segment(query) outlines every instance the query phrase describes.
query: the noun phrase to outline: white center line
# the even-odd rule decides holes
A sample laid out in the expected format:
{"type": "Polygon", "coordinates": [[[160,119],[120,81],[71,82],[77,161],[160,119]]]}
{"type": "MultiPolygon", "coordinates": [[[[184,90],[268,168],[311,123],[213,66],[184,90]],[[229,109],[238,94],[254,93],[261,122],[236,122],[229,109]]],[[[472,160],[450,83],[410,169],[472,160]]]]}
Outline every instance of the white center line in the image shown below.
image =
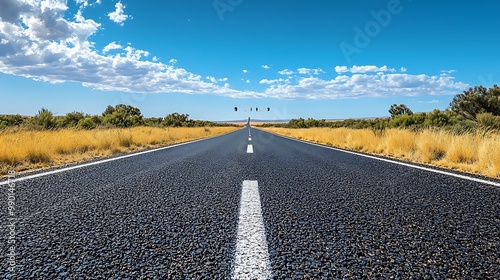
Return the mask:
{"type": "Polygon", "coordinates": [[[247,149],[247,153],[253,153],[253,145],[252,144],[248,144],[247,149]]]}
{"type": "Polygon", "coordinates": [[[250,136],[248,140],[251,141],[251,137],[250,136]]]}
{"type": "Polygon", "coordinates": [[[271,273],[269,257],[261,208],[261,205],[257,181],[243,180],[240,206],[239,219],[237,233],[237,238],[233,279],[271,279],[271,273]]]}

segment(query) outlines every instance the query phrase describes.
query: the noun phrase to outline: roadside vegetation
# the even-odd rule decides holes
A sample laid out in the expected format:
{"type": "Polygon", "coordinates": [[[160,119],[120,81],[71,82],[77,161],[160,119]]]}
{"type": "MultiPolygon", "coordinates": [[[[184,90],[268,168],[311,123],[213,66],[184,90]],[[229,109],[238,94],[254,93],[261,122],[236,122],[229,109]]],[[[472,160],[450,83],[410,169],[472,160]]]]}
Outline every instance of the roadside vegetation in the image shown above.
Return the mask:
{"type": "Polygon", "coordinates": [[[101,115],[89,115],[79,112],[68,113],[64,116],[55,116],[48,110],[43,108],[33,117],[25,117],[18,115],[0,115],[0,175],[6,175],[8,170],[22,171],[79,162],[129,152],[169,145],[178,143],[217,135],[237,130],[238,126],[189,119],[189,115],[176,113],[170,114],[163,118],[144,118],[139,109],[128,105],[121,104],[114,107],[108,106],[101,115]]]}
{"type": "Polygon", "coordinates": [[[391,117],[374,119],[351,119],[340,121],[331,121],[311,119],[292,119],[289,123],[277,124],[264,124],[263,127],[272,132],[296,138],[346,149],[381,155],[484,175],[500,179],[500,87],[495,85],[491,88],[487,89],[481,86],[477,86],[455,96],[451,102],[449,109],[443,111],[437,110],[427,113],[414,113],[404,104],[394,104],[390,106],[389,111],[391,117]]]}

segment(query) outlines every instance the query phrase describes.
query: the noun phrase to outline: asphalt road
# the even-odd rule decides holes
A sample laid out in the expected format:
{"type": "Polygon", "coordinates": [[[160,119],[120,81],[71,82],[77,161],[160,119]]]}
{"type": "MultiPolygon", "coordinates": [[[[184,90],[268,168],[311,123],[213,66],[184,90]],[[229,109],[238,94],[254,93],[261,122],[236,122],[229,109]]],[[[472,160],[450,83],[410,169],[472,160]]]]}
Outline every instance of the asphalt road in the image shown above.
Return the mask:
{"type": "Polygon", "coordinates": [[[500,279],[500,187],[369,158],[286,139],[253,129],[244,129],[222,136],[175,147],[23,180],[16,181],[12,190],[6,184],[0,185],[2,233],[0,277],[4,279],[261,279],[334,279],[373,278],[420,279],[500,279]],[[15,272],[10,272],[9,256],[15,252],[15,272]],[[15,202],[9,212],[8,199],[13,197],[15,202]]]}

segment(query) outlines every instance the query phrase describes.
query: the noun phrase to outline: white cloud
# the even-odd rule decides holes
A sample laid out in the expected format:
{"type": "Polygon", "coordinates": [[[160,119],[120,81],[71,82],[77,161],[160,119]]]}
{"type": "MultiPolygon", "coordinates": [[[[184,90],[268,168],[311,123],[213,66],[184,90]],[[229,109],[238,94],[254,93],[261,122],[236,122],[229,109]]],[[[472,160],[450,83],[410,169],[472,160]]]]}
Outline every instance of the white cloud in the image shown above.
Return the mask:
{"type": "Polygon", "coordinates": [[[169,64],[172,64],[173,65],[177,63],[177,59],[172,58],[172,59],[169,60],[169,64]]]}
{"type": "Polygon", "coordinates": [[[339,74],[342,73],[349,72],[349,70],[347,66],[337,66],[333,69],[339,74]]]}
{"type": "Polygon", "coordinates": [[[319,75],[321,73],[326,73],[320,68],[313,69],[305,68],[298,68],[297,70],[299,74],[306,75],[319,75]]]}
{"type": "MultiPolygon", "coordinates": [[[[449,71],[435,75],[422,74],[392,73],[393,68],[370,66],[353,66],[348,74],[343,65],[334,68],[339,75],[331,79],[315,77],[292,77],[293,71],[287,69],[277,72],[289,78],[263,77],[259,83],[268,87],[260,92],[239,90],[231,88],[227,78],[215,78],[208,76],[204,77],[175,66],[176,59],[172,59],[166,64],[149,58],[151,54],[147,51],[134,48],[132,44],[119,45],[115,42],[108,44],[102,51],[95,48],[95,43],[90,40],[100,29],[100,24],[91,19],[86,19],[80,9],[72,20],[63,17],[68,9],[65,0],[43,1],[2,1],[0,12],[0,72],[52,83],[73,82],[81,83],[85,87],[106,91],[116,91],[140,93],[165,93],[178,92],[183,93],[212,94],[239,98],[262,97],[305,99],[320,99],[405,96],[423,96],[449,94],[457,94],[470,86],[456,81],[449,71]],[[217,85],[214,81],[222,82],[223,86],[217,85]],[[111,55],[110,50],[115,50],[111,55]]],[[[299,68],[300,73],[320,73],[320,68],[315,69],[299,68]]]]}
{"type": "Polygon", "coordinates": [[[271,85],[272,84],[281,83],[283,82],[288,83],[289,81],[289,79],[288,79],[278,78],[280,79],[275,79],[271,80],[267,79],[263,79],[258,83],[263,84],[267,84],[271,85]]]}
{"type": "Polygon", "coordinates": [[[456,70],[443,70],[439,71],[442,73],[440,75],[445,77],[450,75],[451,74],[455,73],[456,72],[458,71],[456,70]]]}
{"type": "Polygon", "coordinates": [[[400,70],[400,72],[405,73],[407,72],[407,68],[403,67],[401,67],[400,70]]]}
{"type": "Polygon", "coordinates": [[[121,2],[117,2],[115,5],[116,10],[114,12],[108,13],[108,15],[109,19],[116,23],[121,24],[119,25],[123,26],[125,21],[129,18],[129,15],[126,15],[124,12],[125,7],[121,2]]]}
{"type": "Polygon", "coordinates": [[[262,65],[261,67],[264,69],[270,69],[271,67],[267,65],[262,65]]]}
{"type": "Polygon", "coordinates": [[[353,73],[360,73],[379,72],[395,72],[395,69],[393,68],[389,68],[385,65],[381,67],[378,67],[373,65],[359,66],[354,65],[350,68],[350,72],[353,73]]]}
{"type": "Polygon", "coordinates": [[[263,97],[262,93],[234,90],[227,85],[223,87],[204,81],[201,76],[190,72],[182,68],[174,67],[175,60],[171,60],[170,65],[147,58],[151,55],[148,51],[137,49],[130,44],[118,47],[117,42],[109,43],[102,51],[94,49],[95,43],[88,39],[100,29],[100,24],[84,17],[80,9],[72,21],[63,17],[68,8],[65,0],[57,1],[5,1],[1,4],[7,9],[0,9],[0,41],[6,44],[0,44],[0,72],[52,83],[73,82],[81,83],[85,87],[106,91],[118,91],[140,93],[168,93],[173,92],[207,94],[213,94],[234,97],[263,97]],[[112,54],[106,53],[112,49],[117,50],[112,54]]]}
{"type": "Polygon", "coordinates": [[[449,76],[431,76],[423,74],[418,75],[400,74],[366,74],[340,75],[330,80],[326,80],[315,77],[300,78],[296,83],[292,84],[278,81],[279,80],[261,80],[260,84],[270,84],[269,88],[264,92],[267,97],[271,97],[285,99],[330,99],[349,98],[372,97],[409,96],[417,96],[455,94],[467,88],[469,85],[459,82],[455,82],[453,77],[449,76]]]}
{"type": "Polygon", "coordinates": [[[277,72],[281,75],[290,75],[294,74],[294,71],[292,71],[288,69],[284,69],[284,70],[277,72]]]}
{"type": "Polygon", "coordinates": [[[111,42],[111,43],[104,47],[103,52],[104,53],[106,53],[112,50],[122,49],[122,46],[118,44],[115,43],[117,42],[111,42]]]}
{"type": "Polygon", "coordinates": [[[436,104],[441,102],[438,100],[433,100],[425,101],[421,100],[416,102],[419,102],[417,103],[432,104],[436,104]]]}
{"type": "Polygon", "coordinates": [[[277,80],[273,80],[263,79],[258,83],[263,84],[271,84],[276,83],[279,81],[277,80]]]}
{"type": "Polygon", "coordinates": [[[250,83],[250,79],[249,81],[247,78],[246,83],[250,83]]]}
{"type": "Polygon", "coordinates": [[[241,71],[246,74],[247,72],[248,74],[248,70],[244,69],[241,71]]]}
{"type": "Polygon", "coordinates": [[[101,0],[95,0],[95,2],[93,3],[89,3],[89,0],[76,0],[74,1],[82,7],[92,6],[98,4],[96,5],[101,4],[101,0]]]}
{"type": "Polygon", "coordinates": [[[217,83],[218,82],[216,78],[211,76],[208,76],[205,78],[209,80],[213,83],[217,83]]]}

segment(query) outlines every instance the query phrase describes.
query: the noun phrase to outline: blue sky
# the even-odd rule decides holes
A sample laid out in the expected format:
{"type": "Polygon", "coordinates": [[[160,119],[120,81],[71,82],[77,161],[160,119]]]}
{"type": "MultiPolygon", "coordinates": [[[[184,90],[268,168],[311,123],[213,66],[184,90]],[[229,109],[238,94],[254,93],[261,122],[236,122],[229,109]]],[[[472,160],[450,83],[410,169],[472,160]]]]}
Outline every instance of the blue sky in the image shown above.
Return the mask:
{"type": "Polygon", "coordinates": [[[497,15],[500,5],[497,1],[364,0],[308,1],[218,0],[172,0],[166,1],[140,0],[1,0],[0,5],[0,114],[16,114],[33,115],[44,106],[60,116],[75,110],[98,115],[109,105],[124,103],[139,107],[146,117],[161,117],[173,112],[186,113],[195,119],[220,120],[244,119],[249,116],[258,119],[321,118],[332,119],[386,116],[391,103],[404,103],[416,112],[447,108],[453,96],[471,86],[482,85],[489,87],[499,83],[500,41],[500,19],[497,15]],[[249,107],[271,108],[271,112],[248,112],[249,107]],[[237,105],[239,112],[232,111],[237,105]]]}

